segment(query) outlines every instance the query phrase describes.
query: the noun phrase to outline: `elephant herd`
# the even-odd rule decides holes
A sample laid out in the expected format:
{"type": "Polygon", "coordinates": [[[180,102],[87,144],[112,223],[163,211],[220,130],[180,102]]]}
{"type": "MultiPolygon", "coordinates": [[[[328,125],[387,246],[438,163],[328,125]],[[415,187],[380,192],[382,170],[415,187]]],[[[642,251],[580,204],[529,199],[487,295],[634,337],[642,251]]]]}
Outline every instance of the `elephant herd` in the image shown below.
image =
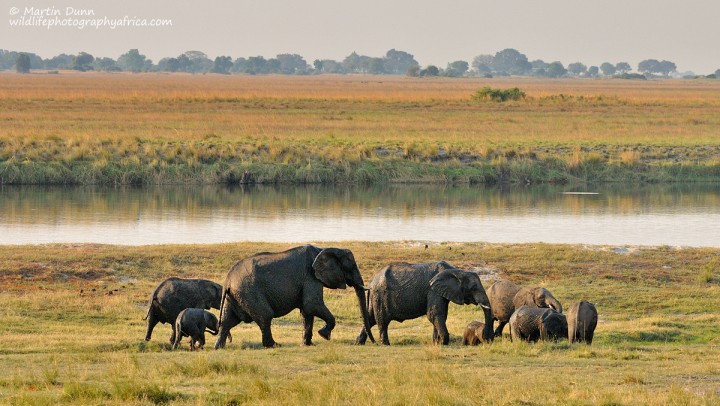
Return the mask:
{"type": "Polygon", "coordinates": [[[477,273],[457,268],[443,261],[433,263],[413,264],[402,262],[393,263],[380,270],[365,286],[352,252],[346,249],[332,248],[322,249],[308,244],[277,253],[262,252],[239,261],[230,268],[223,286],[209,280],[172,278],[166,279],[152,292],[146,316],[147,330],[145,340],[150,340],[155,326],[160,322],[172,325],[171,345],[176,349],[183,337],[190,337],[190,349],[204,348],[206,331],[218,336],[215,349],[223,348],[228,340],[232,341],[230,330],[240,323],[256,323],[261,330],[263,347],[276,347],[271,330],[271,319],[283,316],[298,308],[303,319],[303,344],[312,345],[314,318],[320,318],[325,325],[316,332],[329,341],[336,320],[323,301],[323,288],[344,289],[349,286],[355,290],[363,325],[355,344],[364,345],[368,338],[375,343],[371,328],[377,324],[381,343],[389,346],[388,326],[391,321],[400,322],[426,315],[433,326],[433,343],[449,344],[450,337],[446,324],[449,302],[461,305],[479,305],[485,318],[471,322],[464,333],[463,344],[476,344],[491,341],[502,334],[503,327],[509,322],[512,340],[556,340],[563,337],[591,344],[598,313],[592,304],[584,301],[575,304],[565,316],[561,305],[545,288],[526,289],[507,281],[498,281],[486,292],[477,273]],[[210,307],[221,310],[219,319],[209,312],[210,307]],[[494,319],[500,323],[493,332],[494,319]]]}

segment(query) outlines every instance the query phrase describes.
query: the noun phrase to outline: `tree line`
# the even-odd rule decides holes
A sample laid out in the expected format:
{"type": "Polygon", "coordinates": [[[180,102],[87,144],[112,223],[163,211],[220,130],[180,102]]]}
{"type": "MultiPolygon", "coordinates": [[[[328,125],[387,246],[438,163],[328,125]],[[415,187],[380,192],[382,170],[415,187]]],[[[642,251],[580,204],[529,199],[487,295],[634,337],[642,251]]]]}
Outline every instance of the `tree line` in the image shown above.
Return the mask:
{"type": "MultiPolygon", "coordinates": [[[[565,77],[608,77],[613,76],[628,77],[669,76],[677,71],[676,63],[667,60],[647,59],[640,62],[637,67],[637,73],[630,73],[633,67],[627,62],[604,62],[598,66],[588,66],[579,61],[566,65],[558,61],[548,62],[538,59],[530,61],[524,54],[514,49],[508,48],[495,53],[478,55],[470,63],[460,60],[451,62],[444,68],[433,65],[421,66],[411,53],[391,48],[383,57],[374,57],[352,53],[340,61],[329,59],[315,59],[311,65],[299,54],[280,54],[266,60],[263,56],[241,57],[234,59],[229,56],[218,56],[213,60],[201,51],[188,51],[175,57],[162,58],[156,64],[136,49],[132,49],[115,59],[107,57],[97,57],[85,52],[74,54],[62,54],[46,59],[32,53],[0,50],[0,70],[16,69],[19,73],[26,73],[33,69],[93,71],[162,72],[210,73],[227,74],[237,73],[248,74],[277,74],[298,75],[321,74],[351,74],[355,73],[384,75],[435,76],[460,77],[465,76],[530,76],[556,78],[565,77]]],[[[720,77],[720,68],[707,77],[720,77]]]]}

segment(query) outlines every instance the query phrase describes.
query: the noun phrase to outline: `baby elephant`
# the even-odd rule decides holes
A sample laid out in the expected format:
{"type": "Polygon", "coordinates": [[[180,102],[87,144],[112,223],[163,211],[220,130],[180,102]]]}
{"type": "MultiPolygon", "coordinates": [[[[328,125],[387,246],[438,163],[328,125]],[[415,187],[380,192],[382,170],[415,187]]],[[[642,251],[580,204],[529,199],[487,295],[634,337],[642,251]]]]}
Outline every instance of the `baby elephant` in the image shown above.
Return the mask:
{"type": "Polygon", "coordinates": [[[204,348],[205,342],[205,330],[216,336],[219,329],[218,320],[215,315],[203,309],[197,308],[188,308],[180,312],[175,322],[176,336],[172,349],[176,349],[181,341],[182,337],[190,337],[190,346],[191,350],[195,350],[198,345],[200,349],[204,348]]]}
{"type": "Polygon", "coordinates": [[[580,301],[582,302],[575,303],[569,310],[567,314],[568,328],[568,336],[571,343],[580,342],[584,342],[589,345],[592,343],[593,338],[598,319],[598,314],[594,304],[586,301],[580,301]]]}
{"type": "Polygon", "coordinates": [[[549,308],[539,308],[526,306],[522,306],[514,312],[510,318],[511,341],[519,340],[535,342],[539,340],[548,341],[556,341],[568,337],[568,324],[565,315],[549,308]]]}
{"type": "Polygon", "coordinates": [[[462,345],[470,345],[475,346],[479,344],[482,340],[482,334],[485,324],[479,320],[474,320],[467,325],[463,336],[462,345]]]}

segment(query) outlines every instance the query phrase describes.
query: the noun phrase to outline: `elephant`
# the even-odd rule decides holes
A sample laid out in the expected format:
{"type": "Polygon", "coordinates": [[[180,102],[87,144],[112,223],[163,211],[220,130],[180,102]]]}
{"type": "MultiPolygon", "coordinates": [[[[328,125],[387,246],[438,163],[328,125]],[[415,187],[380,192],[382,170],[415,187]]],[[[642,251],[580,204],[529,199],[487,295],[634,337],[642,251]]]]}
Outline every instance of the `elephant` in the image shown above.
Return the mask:
{"type": "Polygon", "coordinates": [[[231,267],[224,282],[220,315],[220,332],[214,348],[223,348],[230,329],[242,322],[246,323],[255,322],[261,330],[263,347],[269,348],[277,345],[271,334],[271,319],[285,315],[295,309],[299,309],[304,321],[303,345],[313,345],[312,341],[314,317],[318,317],[326,323],[318,332],[324,339],[330,340],[335,323],[335,318],[325,305],[323,298],[323,287],[334,289],[345,289],[348,285],[354,288],[359,303],[364,325],[369,325],[365,296],[365,289],[359,269],[351,251],[346,249],[332,248],[319,248],[312,245],[305,245],[277,253],[259,253],[239,261],[231,267]]]}
{"type": "Polygon", "coordinates": [[[540,308],[523,305],[514,312],[509,321],[511,333],[511,341],[521,340],[535,342],[539,340],[548,341],[556,341],[568,337],[568,324],[565,315],[550,308],[540,308]]]}
{"type": "Polygon", "coordinates": [[[541,287],[529,288],[523,288],[510,281],[501,280],[492,285],[487,292],[493,312],[494,320],[498,320],[499,323],[494,333],[495,337],[501,337],[503,329],[509,321],[511,316],[515,310],[524,305],[542,308],[552,308],[562,314],[562,306],[558,300],[547,290],[541,287]]]}
{"type": "Polygon", "coordinates": [[[369,327],[365,326],[356,339],[356,344],[361,345],[365,343],[371,327],[378,324],[381,343],[389,346],[388,327],[391,320],[401,322],[419,317],[425,314],[433,325],[433,343],[449,344],[449,335],[446,325],[449,300],[459,305],[473,304],[482,306],[485,315],[486,327],[482,333],[483,341],[492,341],[492,313],[489,301],[478,275],[474,272],[458,269],[444,261],[434,263],[409,264],[404,262],[392,263],[377,273],[368,286],[370,290],[368,309],[370,316],[369,327]]]}
{"type": "Polygon", "coordinates": [[[170,338],[170,344],[174,343],[176,336],[176,329],[175,322],[181,311],[187,308],[219,309],[222,295],[222,286],[214,282],[203,279],[184,279],[172,277],[161,282],[153,292],[149,301],[148,309],[144,319],[147,319],[147,330],[145,340],[150,341],[153,330],[157,323],[170,323],[172,328],[172,334],[170,338]]]}
{"type": "Polygon", "coordinates": [[[568,336],[571,343],[580,342],[584,342],[591,346],[598,319],[598,314],[595,305],[586,301],[581,301],[571,306],[567,313],[568,329],[568,336]]]}
{"type": "Polygon", "coordinates": [[[479,320],[474,320],[467,325],[463,336],[462,345],[469,345],[476,346],[481,342],[482,332],[485,328],[485,324],[479,320]]]}
{"type": "MultiPolygon", "coordinates": [[[[197,343],[202,350],[205,344],[205,330],[216,336],[219,330],[219,321],[215,315],[203,309],[195,308],[189,308],[181,311],[176,320],[175,324],[176,336],[172,349],[176,349],[181,341],[182,337],[190,337],[190,349],[195,351],[197,343]]],[[[229,336],[231,342],[233,337],[229,336]]]]}

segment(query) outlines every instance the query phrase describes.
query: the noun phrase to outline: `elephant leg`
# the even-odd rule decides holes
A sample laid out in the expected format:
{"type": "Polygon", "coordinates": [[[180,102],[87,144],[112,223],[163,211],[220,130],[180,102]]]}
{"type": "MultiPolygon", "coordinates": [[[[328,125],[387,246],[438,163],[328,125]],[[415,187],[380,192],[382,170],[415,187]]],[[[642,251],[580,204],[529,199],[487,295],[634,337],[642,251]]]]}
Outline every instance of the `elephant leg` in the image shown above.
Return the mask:
{"type": "Polygon", "coordinates": [[[230,329],[238,325],[241,321],[239,317],[232,311],[227,308],[223,315],[219,331],[218,338],[215,345],[215,349],[224,348],[227,340],[228,336],[230,336],[230,329]]]}
{"type": "Polygon", "coordinates": [[[503,337],[502,336],[502,333],[504,328],[507,323],[507,321],[499,321],[498,327],[496,329],[494,333],[494,337],[499,338],[503,337]]]}
{"type": "Polygon", "coordinates": [[[204,349],[205,341],[204,333],[200,333],[202,334],[198,337],[199,339],[199,345],[200,349],[204,349]]]}
{"type": "MultiPolygon", "coordinates": [[[[179,333],[175,335],[175,338],[172,344],[172,350],[177,349],[182,338],[182,334],[180,333],[179,333]]],[[[179,327],[176,329],[179,331],[181,331],[179,327]]]]}
{"type": "Polygon", "coordinates": [[[170,338],[170,343],[173,344],[176,338],[176,335],[179,333],[176,331],[176,327],[174,323],[171,323],[172,330],[172,334],[170,338]]]}
{"type": "Polygon", "coordinates": [[[272,348],[278,345],[272,337],[271,328],[271,323],[272,317],[268,317],[266,318],[261,318],[256,321],[261,331],[262,337],[262,343],[265,348],[272,348]]]}
{"type": "Polygon", "coordinates": [[[156,326],[159,321],[153,310],[152,309],[148,312],[147,323],[147,329],[146,334],[145,341],[149,341],[151,338],[154,327],[156,326]]]}
{"type": "Polygon", "coordinates": [[[387,320],[384,316],[380,316],[378,322],[377,320],[379,331],[381,344],[389,346],[390,345],[388,333],[388,329],[390,320],[387,320]]]}
{"type": "Polygon", "coordinates": [[[449,333],[447,329],[446,324],[447,312],[438,311],[440,312],[432,312],[428,314],[428,318],[434,327],[433,334],[433,343],[436,344],[442,343],[444,345],[449,345],[449,333]]]}
{"type": "Polygon", "coordinates": [[[326,340],[330,340],[331,336],[331,333],[334,328],[336,323],[335,318],[323,302],[316,302],[305,307],[304,310],[310,317],[314,316],[320,318],[327,324],[319,330],[318,329],[318,334],[326,340]]]}
{"type": "Polygon", "coordinates": [[[307,346],[313,346],[312,340],[313,330],[312,332],[314,321],[314,316],[310,315],[305,312],[301,310],[301,314],[303,318],[304,327],[303,340],[303,344],[307,346]]]}

